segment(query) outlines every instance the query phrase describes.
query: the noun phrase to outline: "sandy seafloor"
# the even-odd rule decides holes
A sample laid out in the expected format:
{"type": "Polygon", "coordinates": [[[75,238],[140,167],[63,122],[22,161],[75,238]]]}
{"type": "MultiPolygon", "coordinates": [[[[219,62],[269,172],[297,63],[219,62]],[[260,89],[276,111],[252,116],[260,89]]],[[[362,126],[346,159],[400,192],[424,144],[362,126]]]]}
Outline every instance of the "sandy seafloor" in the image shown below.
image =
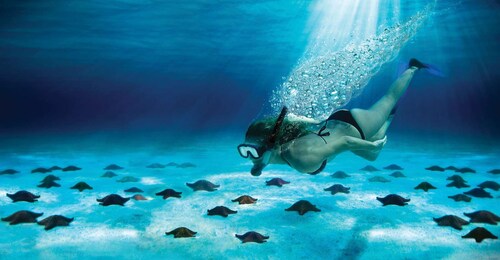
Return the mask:
{"type": "MultiPolygon", "coordinates": [[[[114,149],[82,149],[68,145],[55,149],[1,149],[0,170],[11,168],[21,171],[14,175],[0,175],[0,216],[5,217],[19,210],[28,210],[45,213],[39,220],[56,213],[76,219],[68,226],[45,231],[42,226],[31,224],[9,225],[5,222],[0,223],[0,259],[77,259],[98,258],[141,259],[291,259],[299,258],[328,259],[498,259],[500,255],[500,241],[487,239],[480,243],[461,237],[477,226],[484,226],[495,235],[500,236],[500,228],[495,225],[471,223],[461,231],[437,225],[431,218],[452,214],[468,220],[462,213],[485,209],[500,215],[499,191],[488,190],[495,198],[473,198],[470,203],[453,201],[447,197],[469,190],[485,180],[500,181],[500,176],[486,172],[500,167],[498,146],[447,142],[446,144],[413,141],[407,137],[392,138],[389,134],[389,141],[376,162],[368,162],[349,153],[342,154],[328,164],[325,171],[315,176],[299,173],[286,166],[269,166],[259,178],[249,175],[250,163],[238,156],[235,147],[241,140],[231,138],[198,140],[188,145],[172,147],[168,150],[140,147],[118,147],[114,149]],[[40,166],[49,167],[75,165],[84,169],[74,172],[53,172],[62,179],[60,188],[43,189],[35,187],[45,174],[31,174],[30,170],[40,166]],[[141,188],[150,201],[128,201],[124,207],[116,206],[103,207],[96,202],[96,198],[115,193],[126,196],[123,190],[134,186],[141,188]],[[455,172],[434,172],[423,170],[430,165],[472,167],[477,173],[460,174],[467,180],[471,188],[448,188],[446,178],[455,172]],[[302,216],[283,210],[300,199],[306,199],[320,208],[321,212],[309,212],[302,216]],[[364,172],[359,169],[369,164],[381,168],[392,163],[403,166],[406,178],[393,178],[388,175],[394,171],[364,172]],[[13,203],[5,195],[23,189],[41,195],[40,201],[33,203],[21,202],[13,203]],[[395,193],[411,199],[408,206],[383,206],[374,198],[395,193]],[[252,230],[270,236],[266,244],[243,243],[234,236],[252,230]],[[216,192],[193,191],[184,183],[204,179],[220,185],[216,192]],[[197,232],[196,238],[175,239],[164,233],[180,226],[185,226],[197,232]],[[197,167],[154,169],[145,168],[150,163],[193,162],[197,167]],[[226,218],[218,216],[207,216],[207,209],[223,205],[239,212],[226,218]],[[115,178],[102,178],[103,168],[112,163],[125,167],[115,178]],[[182,199],[170,198],[165,200],[153,194],[168,187],[182,192],[182,199]],[[337,183],[350,187],[352,193],[332,195],[322,189],[337,183]],[[230,201],[245,193],[259,199],[254,205],[240,205],[230,201]],[[266,186],[265,181],[277,176],[291,182],[283,187],[266,186]],[[80,181],[88,182],[95,189],[80,192],[68,188],[80,181]],[[427,181],[438,188],[427,192],[412,189],[422,181],[427,181]],[[376,174],[391,179],[390,183],[373,183],[366,180],[376,174]],[[346,179],[334,179],[330,175],[338,170],[342,170],[353,176],[346,179]],[[124,176],[134,176],[141,179],[136,183],[120,183],[115,181],[124,176]]],[[[101,143],[100,147],[113,147],[108,143],[101,143]]]]}

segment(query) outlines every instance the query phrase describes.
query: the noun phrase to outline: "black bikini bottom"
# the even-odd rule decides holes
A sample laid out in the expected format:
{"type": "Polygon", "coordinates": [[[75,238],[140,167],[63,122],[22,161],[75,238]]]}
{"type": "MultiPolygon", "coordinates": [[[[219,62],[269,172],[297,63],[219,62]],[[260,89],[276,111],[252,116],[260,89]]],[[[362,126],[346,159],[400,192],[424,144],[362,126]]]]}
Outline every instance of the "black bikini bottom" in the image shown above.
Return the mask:
{"type": "MultiPolygon", "coordinates": [[[[352,114],[349,110],[343,109],[344,110],[339,110],[333,113],[326,121],[332,120],[336,120],[344,122],[349,124],[356,128],[360,134],[361,138],[365,141],[365,137],[364,133],[361,128],[352,115],[352,114]]],[[[314,175],[319,173],[325,169],[327,162],[327,160],[324,160],[320,167],[315,171],[308,174],[314,175]]]]}
{"type": "Polygon", "coordinates": [[[344,109],[343,109],[333,113],[326,121],[332,120],[336,120],[340,121],[345,122],[353,126],[357,129],[360,134],[362,139],[364,140],[366,139],[364,133],[359,125],[353,117],[351,111],[344,109]]]}

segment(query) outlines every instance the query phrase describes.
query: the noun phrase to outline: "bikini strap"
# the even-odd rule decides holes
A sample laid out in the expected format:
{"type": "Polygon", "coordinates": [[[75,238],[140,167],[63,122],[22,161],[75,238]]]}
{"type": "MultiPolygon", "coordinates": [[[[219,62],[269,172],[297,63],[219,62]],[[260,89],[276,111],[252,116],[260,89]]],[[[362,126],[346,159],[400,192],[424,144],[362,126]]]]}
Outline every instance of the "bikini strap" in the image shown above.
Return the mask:
{"type": "Polygon", "coordinates": [[[325,125],[321,127],[321,128],[317,134],[318,136],[322,138],[326,145],[327,143],[327,142],[324,137],[325,136],[330,136],[330,132],[322,132],[326,130],[326,127],[327,121],[325,121],[325,125]]]}

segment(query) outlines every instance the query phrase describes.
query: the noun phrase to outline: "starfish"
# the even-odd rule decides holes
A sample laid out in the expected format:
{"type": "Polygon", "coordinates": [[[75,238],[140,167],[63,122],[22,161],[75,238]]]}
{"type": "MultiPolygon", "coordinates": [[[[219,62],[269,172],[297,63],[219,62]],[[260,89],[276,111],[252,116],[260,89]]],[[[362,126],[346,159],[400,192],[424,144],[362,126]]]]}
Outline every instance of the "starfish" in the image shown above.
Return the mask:
{"type": "Polygon", "coordinates": [[[208,215],[219,215],[225,217],[226,217],[230,214],[236,214],[237,212],[238,211],[234,211],[226,207],[222,206],[218,206],[212,209],[208,210],[208,215]]]}
{"type": "Polygon", "coordinates": [[[81,168],[74,166],[68,166],[64,168],[61,170],[65,172],[70,171],[76,171],[81,170],[81,168]]]}
{"type": "Polygon", "coordinates": [[[34,223],[38,220],[35,219],[39,217],[44,214],[42,213],[35,213],[30,211],[23,210],[19,211],[18,211],[11,215],[7,217],[0,219],[3,221],[10,222],[10,225],[15,225],[21,223],[34,223]]]}
{"type": "Polygon", "coordinates": [[[473,223],[486,223],[494,225],[497,225],[497,222],[500,221],[500,217],[499,217],[491,212],[484,210],[474,212],[470,213],[464,213],[464,215],[470,218],[470,222],[473,223]]]}
{"type": "Polygon", "coordinates": [[[458,195],[448,196],[448,198],[450,198],[457,202],[462,201],[466,202],[470,202],[471,200],[472,199],[468,196],[463,194],[456,194],[458,195]]]}
{"type": "Polygon", "coordinates": [[[182,192],[178,192],[172,189],[166,189],[162,191],[155,194],[155,195],[159,196],[163,196],[163,199],[166,199],[170,197],[181,198],[181,196],[182,192]]]}
{"type": "Polygon", "coordinates": [[[187,163],[182,163],[177,165],[178,168],[189,168],[196,167],[196,165],[192,163],[186,162],[187,163]]]}
{"type": "Polygon", "coordinates": [[[493,198],[491,194],[483,189],[481,188],[475,188],[469,191],[463,193],[465,194],[480,198],[493,198]]]}
{"type": "Polygon", "coordinates": [[[350,188],[348,187],[344,187],[343,185],[339,184],[335,184],[323,190],[326,191],[330,191],[332,195],[335,195],[337,193],[350,193],[350,188]]]}
{"type": "Polygon", "coordinates": [[[117,176],[117,174],[115,174],[115,173],[111,171],[108,171],[104,173],[101,177],[105,177],[110,178],[117,176]]]}
{"type": "Polygon", "coordinates": [[[459,175],[455,175],[457,174],[453,175],[447,178],[446,180],[456,181],[460,181],[465,183],[466,181],[459,175]]]}
{"type": "Polygon", "coordinates": [[[116,181],[119,182],[124,183],[127,182],[138,182],[139,180],[140,179],[132,176],[126,176],[124,177],[119,180],[116,181]]]}
{"type": "Polygon", "coordinates": [[[335,172],[332,176],[331,174],[331,177],[336,178],[343,179],[351,176],[347,174],[343,171],[339,171],[335,172]]]}
{"type": "Polygon", "coordinates": [[[10,175],[14,174],[19,173],[19,171],[12,169],[7,169],[2,171],[1,170],[0,175],[10,175]]]}
{"type": "Polygon", "coordinates": [[[458,170],[458,168],[454,166],[449,166],[443,169],[447,170],[451,170],[454,171],[458,170]]]}
{"type": "Polygon", "coordinates": [[[59,184],[54,181],[47,181],[45,182],[40,183],[42,184],[37,185],[37,187],[46,188],[56,187],[60,187],[60,184],[59,184]]]}
{"type": "Polygon", "coordinates": [[[381,176],[374,176],[374,177],[367,179],[371,182],[377,182],[386,183],[391,181],[381,176]]]}
{"type": "Polygon", "coordinates": [[[427,168],[424,169],[431,171],[436,171],[443,172],[445,169],[439,166],[433,165],[435,166],[431,166],[427,168]]]}
{"type": "Polygon", "coordinates": [[[394,205],[403,206],[407,205],[410,200],[411,199],[406,199],[396,194],[390,194],[383,198],[379,197],[375,198],[382,203],[383,203],[383,206],[390,205],[394,205]]]}
{"type": "Polygon", "coordinates": [[[33,202],[38,201],[37,199],[41,197],[38,195],[34,195],[33,193],[23,190],[22,190],[12,194],[8,194],[7,192],[7,197],[11,198],[13,202],[24,201],[29,202],[33,202]]]}
{"type": "Polygon", "coordinates": [[[144,191],[136,187],[134,187],[124,190],[124,192],[131,192],[133,193],[142,192],[144,191]]]}
{"type": "Polygon", "coordinates": [[[404,169],[400,166],[395,164],[391,164],[385,167],[384,168],[384,169],[389,170],[402,170],[404,169]]]}
{"type": "Polygon", "coordinates": [[[120,170],[124,169],[124,168],[115,164],[111,164],[104,168],[104,170],[120,170]]]}
{"type": "Polygon", "coordinates": [[[137,201],[141,201],[148,200],[147,198],[140,194],[135,194],[137,195],[133,195],[132,198],[137,201]]]}
{"type": "Polygon", "coordinates": [[[455,180],[445,186],[450,187],[463,188],[470,187],[470,185],[467,185],[465,182],[461,181],[455,180]]]}
{"type": "Polygon", "coordinates": [[[168,167],[177,166],[180,165],[174,162],[170,162],[166,165],[168,167]]]}
{"type": "Polygon", "coordinates": [[[432,186],[433,185],[427,182],[423,182],[421,183],[413,189],[421,189],[425,191],[426,192],[430,189],[436,189],[436,187],[432,186]]]}
{"type": "Polygon", "coordinates": [[[496,183],[498,182],[492,181],[486,181],[482,183],[477,186],[483,189],[489,188],[490,189],[497,191],[500,189],[500,184],[496,183]]]}
{"type": "Polygon", "coordinates": [[[281,187],[285,184],[287,184],[291,183],[280,178],[274,178],[268,181],[266,181],[266,185],[269,186],[276,186],[281,187]]]}
{"type": "Polygon", "coordinates": [[[477,227],[464,236],[461,237],[464,238],[471,238],[475,239],[477,243],[479,243],[486,239],[490,238],[491,239],[498,239],[498,237],[494,235],[486,229],[481,227],[477,227]]]}
{"type": "Polygon", "coordinates": [[[44,179],[43,178],[41,182],[43,183],[44,182],[48,182],[58,180],[60,180],[60,178],[54,175],[50,174],[51,175],[47,175],[44,179]]]}
{"type": "Polygon", "coordinates": [[[45,226],[45,230],[49,230],[55,227],[60,226],[67,226],[75,219],[73,218],[67,218],[63,216],[59,215],[52,215],[54,216],[50,216],[38,222],[39,225],[43,225],[45,226]]]}
{"type": "Polygon", "coordinates": [[[462,168],[455,170],[456,172],[463,173],[476,173],[476,171],[468,167],[463,167],[465,168],[462,168]]]}
{"type": "Polygon", "coordinates": [[[253,242],[258,243],[262,243],[267,242],[266,239],[269,239],[269,236],[265,236],[257,232],[253,231],[249,231],[242,235],[235,234],[236,237],[242,241],[242,243],[253,242]]]}
{"type": "Polygon", "coordinates": [[[180,227],[168,232],[166,232],[166,235],[174,235],[174,238],[180,238],[195,237],[195,236],[197,233],[185,227],[180,227]]]}
{"type": "Polygon", "coordinates": [[[203,190],[212,192],[218,190],[215,188],[219,188],[221,186],[212,183],[206,180],[199,180],[194,183],[186,183],[187,186],[191,188],[195,191],[203,190]]]}
{"type": "Polygon", "coordinates": [[[41,167],[34,169],[30,172],[33,173],[44,173],[51,172],[51,170],[41,167]]]}
{"type": "Polygon", "coordinates": [[[361,170],[370,172],[379,171],[380,171],[380,170],[371,165],[368,165],[360,169],[361,170]]]}
{"type": "Polygon", "coordinates": [[[399,171],[396,171],[391,174],[389,175],[396,178],[405,177],[406,177],[403,173],[399,171]]]}
{"type": "Polygon", "coordinates": [[[159,163],[153,163],[151,164],[145,167],[148,167],[146,168],[157,169],[161,169],[166,167],[167,166],[159,163]]]}
{"type": "Polygon", "coordinates": [[[451,215],[446,215],[440,218],[433,218],[434,221],[440,226],[450,226],[458,230],[462,230],[462,225],[467,225],[470,223],[457,216],[451,215]]]}
{"type": "Polygon", "coordinates": [[[239,202],[239,204],[253,204],[259,199],[252,198],[251,196],[247,195],[243,195],[231,201],[234,202],[239,202]]]}
{"type": "Polygon", "coordinates": [[[117,205],[124,206],[124,204],[131,198],[124,198],[119,195],[115,194],[110,194],[112,195],[108,195],[101,199],[97,199],[97,202],[100,202],[100,205],[105,206],[113,205],[117,205]]]}
{"type": "Polygon", "coordinates": [[[489,171],[488,172],[488,173],[495,174],[500,174],[500,169],[493,169],[489,171]]]}
{"type": "Polygon", "coordinates": [[[322,211],[308,201],[304,200],[300,200],[292,205],[292,206],[284,210],[287,211],[296,211],[300,214],[298,215],[303,215],[309,211],[319,212],[322,211]]]}
{"type": "Polygon", "coordinates": [[[84,182],[79,182],[72,187],[69,189],[76,189],[80,191],[81,192],[86,189],[92,190],[93,188],[91,186],[84,182]]]}

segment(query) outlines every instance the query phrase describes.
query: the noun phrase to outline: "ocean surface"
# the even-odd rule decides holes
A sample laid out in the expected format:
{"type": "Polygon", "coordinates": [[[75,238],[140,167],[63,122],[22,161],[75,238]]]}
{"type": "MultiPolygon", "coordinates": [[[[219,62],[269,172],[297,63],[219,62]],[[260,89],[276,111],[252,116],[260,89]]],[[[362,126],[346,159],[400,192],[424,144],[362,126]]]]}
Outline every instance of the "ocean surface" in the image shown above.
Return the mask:
{"type": "Polygon", "coordinates": [[[498,239],[475,240],[461,238],[478,226],[500,236],[499,225],[472,222],[461,230],[439,225],[432,219],[451,214],[469,220],[464,214],[484,209],[500,216],[500,191],[485,188],[492,198],[472,197],[471,202],[457,202],[447,197],[468,191],[485,181],[500,182],[500,175],[489,172],[500,167],[500,106],[499,75],[500,5],[498,1],[343,1],[337,0],[297,1],[44,1],[0,1],[0,172],[14,168],[16,174],[0,174],[0,218],[4,218],[22,209],[44,214],[37,221],[56,214],[75,219],[68,225],[47,230],[35,223],[13,225],[0,221],[0,259],[302,259],[498,259],[500,248],[498,239]],[[285,104],[294,115],[320,121],[339,108],[370,107],[386,90],[414,57],[432,65],[433,70],[418,70],[406,94],[399,100],[397,112],[387,134],[388,141],[377,160],[370,162],[347,152],[330,161],[319,175],[302,174],[285,165],[269,165],[258,178],[250,174],[251,162],[240,157],[235,147],[244,141],[245,130],[253,120],[277,113],[285,104]],[[102,206],[95,200],[114,193],[128,198],[136,194],[123,191],[136,186],[147,200],[129,200],[123,205],[102,206]],[[404,206],[384,206],[376,198],[395,193],[411,200],[404,206]],[[38,202],[13,202],[6,194],[24,190],[40,195],[38,202]],[[286,209],[299,200],[307,200],[322,211],[302,214],[286,209]],[[269,237],[265,243],[243,243],[234,235],[254,231],[269,237]],[[194,191],[185,184],[204,179],[221,186],[215,191],[194,191]],[[198,233],[193,238],[176,238],[164,234],[182,225],[198,233]],[[58,175],[60,187],[44,188],[36,187],[47,174],[58,175]],[[238,212],[227,217],[207,215],[207,210],[222,205],[238,212]],[[447,178],[455,174],[463,176],[470,188],[447,187],[447,178]],[[473,168],[475,173],[426,170],[435,165],[473,168]],[[37,167],[76,166],[82,170],[32,173],[37,167]],[[181,198],[164,198],[154,195],[167,188],[182,192],[181,198]],[[114,178],[101,177],[111,163],[123,167],[114,178]],[[240,205],[232,200],[244,194],[259,199],[254,204],[240,205]],[[348,195],[323,190],[337,183],[350,188],[348,195]],[[383,168],[396,163],[406,177],[392,178],[393,171],[383,168]],[[80,192],[69,188],[82,180],[94,188],[80,192]],[[280,187],[265,185],[273,177],[291,182],[280,187]],[[414,187],[425,181],[436,187],[426,192],[414,187]],[[342,170],[351,176],[340,180],[330,175],[342,170]],[[386,178],[389,182],[370,182],[376,175],[386,178]],[[361,169],[370,164],[381,171],[370,172],[361,169]],[[154,169],[147,166],[155,163],[173,166],[154,169]],[[134,177],[131,182],[119,182],[123,177],[134,177]]]}

